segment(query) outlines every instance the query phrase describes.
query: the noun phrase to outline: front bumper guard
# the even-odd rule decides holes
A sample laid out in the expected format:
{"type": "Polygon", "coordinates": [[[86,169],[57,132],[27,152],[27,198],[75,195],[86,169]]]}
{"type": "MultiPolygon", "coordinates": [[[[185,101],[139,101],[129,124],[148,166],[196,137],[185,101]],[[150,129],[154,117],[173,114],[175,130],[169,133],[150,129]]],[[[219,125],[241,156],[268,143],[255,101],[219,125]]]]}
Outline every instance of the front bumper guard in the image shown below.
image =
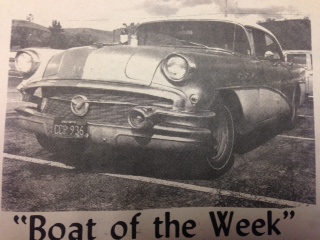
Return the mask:
{"type": "MultiPolygon", "coordinates": [[[[87,126],[88,134],[87,139],[95,143],[102,144],[107,144],[115,146],[142,146],[147,148],[180,149],[190,150],[196,148],[204,147],[209,145],[212,138],[211,133],[207,126],[213,119],[216,113],[212,112],[204,112],[196,113],[180,112],[163,109],[139,106],[133,108],[129,115],[128,120],[130,124],[130,116],[132,117],[135,112],[141,113],[146,120],[147,124],[142,128],[130,126],[119,126],[92,122],[88,121],[87,126]]],[[[25,129],[35,133],[46,135],[50,137],[55,137],[52,132],[53,126],[54,116],[42,113],[32,107],[19,107],[15,109],[19,115],[17,119],[19,125],[25,129]]]]}

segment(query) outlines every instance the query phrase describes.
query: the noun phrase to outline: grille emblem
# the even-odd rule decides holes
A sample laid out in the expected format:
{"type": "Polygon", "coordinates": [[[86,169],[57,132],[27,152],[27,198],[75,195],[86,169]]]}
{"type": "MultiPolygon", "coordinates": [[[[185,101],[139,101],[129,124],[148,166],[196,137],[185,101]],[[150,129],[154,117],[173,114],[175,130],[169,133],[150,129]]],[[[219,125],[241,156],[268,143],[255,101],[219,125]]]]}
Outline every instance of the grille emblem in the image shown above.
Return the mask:
{"type": "Polygon", "coordinates": [[[78,116],[82,116],[86,115],[89,110],[89,105],[87,97],[81,95],[77,95],[73,97],[71,101],[71,109],[74,114],[78,116]]]}

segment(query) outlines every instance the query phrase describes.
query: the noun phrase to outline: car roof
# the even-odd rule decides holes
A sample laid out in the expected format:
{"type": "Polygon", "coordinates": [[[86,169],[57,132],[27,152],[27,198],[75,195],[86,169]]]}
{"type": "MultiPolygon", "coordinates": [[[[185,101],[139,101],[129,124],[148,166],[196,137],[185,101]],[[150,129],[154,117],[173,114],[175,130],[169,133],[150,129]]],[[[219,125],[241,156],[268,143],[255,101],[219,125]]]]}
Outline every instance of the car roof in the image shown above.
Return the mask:
{"type": "Polygon", "coordinates": [[[148,21],[147,21],[140,24],[139,27],[146,24],[153,23],[178,22],[183,22],[187,21],[200,22],[221,22],[232,23],[236,24],[241,25],[244,27],[247,27],[259,29],[268,33],[274,37],[273,33],[268,30],[260,25],[250,22],[244,20],[240,20],[222,19],[168,19],[164,20],[148,21]]]}
{"type": "Polygon", "coordinates": [[[224,19],[166,19],[162,20],[146,21],[142,23],[139,25],[143,25],[151,23],[157,23],[174,22],[188,22],[186,21],[195,22],[211,22],[209,21],[215,22],[219,21],[222,22],[239,23],[243,25],[241,22],[237,22],[232,20],[224,19]]]}
{"type": "Polygon", "coordinates": [[[241,20],[221,19],[167,19],[165,20],[147,21],[140,24],[137,29],[139,29],[140,26],[146,25],[150,23],[159,23],[164,22],[162,23],[169,22],[186,22],[184,21],[199,22],[223,22],[236,24],[241,26],[245,28],[253,28],[261,30],[267,33],[273,37],[276,41],[280,47],[282,53],[282,48],[280,43],[273,33],[267,29],[255,23],[249,22],[245,20],[241,20]]]}

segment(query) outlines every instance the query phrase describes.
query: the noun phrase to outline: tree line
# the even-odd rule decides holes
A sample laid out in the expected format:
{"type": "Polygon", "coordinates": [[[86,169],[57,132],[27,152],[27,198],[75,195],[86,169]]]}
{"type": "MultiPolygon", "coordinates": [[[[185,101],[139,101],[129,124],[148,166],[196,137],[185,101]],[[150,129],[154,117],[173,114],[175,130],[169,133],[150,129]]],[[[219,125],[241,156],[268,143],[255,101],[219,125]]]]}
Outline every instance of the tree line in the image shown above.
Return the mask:
{"type": "Polygon", "coordinates": [[[47,47],[55,49],[66,49],[72,47],[76,47],[90,45],[98,41],[98,37],[86,32],[82,32],[74,34],[66,34],[59,21],[53,19],[52,25],[48,27],[48,31],[41,29],[23,26],[16,26],[12,27],[11,36],[11,49],[15,47],[17,48],[38,47],[47,47]]]}

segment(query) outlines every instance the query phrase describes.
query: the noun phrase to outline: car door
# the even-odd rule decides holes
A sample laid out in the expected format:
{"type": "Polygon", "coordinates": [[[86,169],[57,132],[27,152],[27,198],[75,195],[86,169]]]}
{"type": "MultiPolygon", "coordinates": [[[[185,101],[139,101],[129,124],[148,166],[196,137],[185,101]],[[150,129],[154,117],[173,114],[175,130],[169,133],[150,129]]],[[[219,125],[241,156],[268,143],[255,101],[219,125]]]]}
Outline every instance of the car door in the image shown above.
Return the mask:
{"type": "Polygon", "coordinates": [[[254,54],[257,59],[257,68],[259,81],[261,84],[259,87],[259,120],[262,122],[278,117],[279,115],[287,113],[290,109],[290,105],[287,98],[283,93],[283,91],[288,92],[293,92],[287,89],[291,78],[290,72],[288,68],[284,63],[284,58],[279,44],[271,34],[260,29],[254,28],[247,28],[248,32],[254,44],[254,54]]]}

